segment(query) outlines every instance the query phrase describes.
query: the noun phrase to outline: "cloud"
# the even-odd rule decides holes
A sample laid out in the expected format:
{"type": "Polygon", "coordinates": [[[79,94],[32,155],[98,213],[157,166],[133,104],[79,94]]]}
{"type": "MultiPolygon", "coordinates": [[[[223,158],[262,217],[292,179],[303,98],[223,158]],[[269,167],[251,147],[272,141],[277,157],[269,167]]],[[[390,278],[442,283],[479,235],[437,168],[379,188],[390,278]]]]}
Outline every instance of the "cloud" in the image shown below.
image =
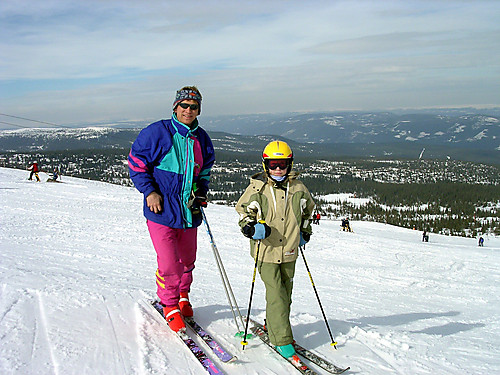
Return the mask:
{"type": "Polygon", "coordinates": [[[407,1],[263,1],[247,2],[221,1],[152,1],[147,3],[136,1],[7,1],[0,2],[0,110],[48,117],[40,118],[56,122],[58,118],[71,121],[71,113],[78,113],[81,120],[144,116],[163,113],[165,108],[163,100],[185,83],[196,83],[207,93],[204,114],[308,110],[365,109],[422,106],[499,104],[494,82],[498,82],[500,73],[500,27],[497,21],[500,14],[500,3],[486,1],[407,1]]]}

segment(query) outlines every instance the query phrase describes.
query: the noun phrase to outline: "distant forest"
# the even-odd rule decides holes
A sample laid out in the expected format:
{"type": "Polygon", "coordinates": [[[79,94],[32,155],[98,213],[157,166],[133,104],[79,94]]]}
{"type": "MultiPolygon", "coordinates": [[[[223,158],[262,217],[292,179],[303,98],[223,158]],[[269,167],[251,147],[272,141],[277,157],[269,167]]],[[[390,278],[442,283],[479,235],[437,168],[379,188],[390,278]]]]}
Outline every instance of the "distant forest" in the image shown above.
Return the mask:
{"type": "MultiPolygon", "coordinates": [[[[294,165],[296,169],[302,172],[301,178],[314,196],[318,210],[324,218],[335,220],[347,217],[351,220],[370,220],[428,232],[473,237],[484,234],[500,235],[500,171],[498,166],[464,162],[404,160],[400,161],[352,160],[304,160],[294,165]],[[347,193],[358,198],[371,198],[367,204],[357,205],[343,201],[332,202],[324,199],[327,194],[347,193]]],[[[79,151],[24,153],[0,153],[0,166],[25,169],[36,159],[44,172],[50,173],[55,167],[61,171],[63,182],[65,175],[102,181],[131,187],[126,161],[128,150],[114,150],[103,151],[89,150],[79,151]]],[[[234,205],[247,185],[251,175],[262,170],[258,156],[244,157],[221,153],[212,173],[210,201],[219,204],[234,205]]]]}

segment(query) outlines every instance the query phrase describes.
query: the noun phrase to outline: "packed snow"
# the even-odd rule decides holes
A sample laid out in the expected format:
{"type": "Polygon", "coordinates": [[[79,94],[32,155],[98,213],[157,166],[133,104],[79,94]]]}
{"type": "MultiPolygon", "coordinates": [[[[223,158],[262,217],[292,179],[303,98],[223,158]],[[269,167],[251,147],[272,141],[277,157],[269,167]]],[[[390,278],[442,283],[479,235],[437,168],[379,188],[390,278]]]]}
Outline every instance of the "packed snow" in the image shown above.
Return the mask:
{"type": "MultiPolygon", "coordinates": [[[[0,279],[0,374],[205,374],[203,368],[161,320],[157,319],[141,302],[155,296],[156,257],[142,215],[142,198],[136,189],[63,176],[62,183],[48,183],[46,174],[41,173],[41,183],[27,180],[28,171],[0,168],[0,279]]],[[[340,222],[321,220],[306,248],[305,255],[338,348],[334,350],[302,258],[297,261],[291,320],[296,341],[340,366],[351,366],[350,374],[500,374],[500,238],[485,237],[485,247],[478,247],[476,239],[431,235],[428,243],[422,242],[420,232],[372,222],[351,222],[354,233],[340,231],[340,222]]],[[[209,353],[218,367],[226,374],[294,374],[295,370],[254,337],[242,351],[238,330],[228,305],[207,233],[202,225],[198,235],[199,248],[191,296],[197,321],[216,337],[226,349],[238,357],[236,362],[225,364],[209,353]]],[[[240,234],[234,208],[210,204],[205,211],[218,249],[242,313],[246,314],[253,274],[253,260],[250,256],[248,241],[240,234]]],[[[264,286],[257,276],[251,315],[262,322],[265,316],[264,286]]],[[[315,367],[319,374],[327,373],[315,367]]]]}

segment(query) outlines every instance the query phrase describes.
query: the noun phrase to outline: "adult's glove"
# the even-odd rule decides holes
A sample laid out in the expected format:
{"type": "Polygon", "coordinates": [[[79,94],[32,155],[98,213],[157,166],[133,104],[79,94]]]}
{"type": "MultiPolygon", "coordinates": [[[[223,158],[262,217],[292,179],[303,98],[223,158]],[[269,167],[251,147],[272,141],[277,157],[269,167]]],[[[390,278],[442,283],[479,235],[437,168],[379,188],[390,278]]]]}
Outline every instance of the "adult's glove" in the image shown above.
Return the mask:
{"type": "Polygon", "coordinates": [[[194,197],[192,198],[188,204],[189,209],[190,208],[193,215],[199,214],[202,210],[199,208],[203,208],[207,207],[207,199],[205,195],[201,192],[198,191],[194,193],[194,197]]]}
{"type": "Polygon", "coordinates": [[[248,238],[250,238],[256,240],[261,240],[267,238],[271,233],[271,228],[265,223],[254,223],[250,224],[246,224],[241,230],[244,235],[248,238]]]}
{"type": "Polygon", "coordinates": [[[305,244],[309,242],[311,234],[306,232],[302,232],[301,230],[300,235],[300,239],[299,246],[301,247],[305,245],[305,244]]]}
{"type": "Polygon", "coordinates": [[[202,207],[203,208],[207,207],[207,198],[204,196],[196,196],[194,199],[192,206],[193,209],[202,207]]]}

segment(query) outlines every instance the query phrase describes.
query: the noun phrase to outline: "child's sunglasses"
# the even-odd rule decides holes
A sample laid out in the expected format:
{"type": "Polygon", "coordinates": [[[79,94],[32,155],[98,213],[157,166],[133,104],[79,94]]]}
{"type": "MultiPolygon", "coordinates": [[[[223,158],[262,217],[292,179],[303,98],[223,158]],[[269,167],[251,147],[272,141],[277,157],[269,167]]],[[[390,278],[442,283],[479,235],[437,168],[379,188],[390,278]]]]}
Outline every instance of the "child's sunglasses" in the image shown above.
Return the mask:
{"type": "Polygon", "coordinates": [[[289,160],[285,159],[280,159],[276,160],[268,160],[267,165],[270,170],[274,170],[278,168],[278,167],[282,170],[288,168],[289,164],[289,160]]]}

